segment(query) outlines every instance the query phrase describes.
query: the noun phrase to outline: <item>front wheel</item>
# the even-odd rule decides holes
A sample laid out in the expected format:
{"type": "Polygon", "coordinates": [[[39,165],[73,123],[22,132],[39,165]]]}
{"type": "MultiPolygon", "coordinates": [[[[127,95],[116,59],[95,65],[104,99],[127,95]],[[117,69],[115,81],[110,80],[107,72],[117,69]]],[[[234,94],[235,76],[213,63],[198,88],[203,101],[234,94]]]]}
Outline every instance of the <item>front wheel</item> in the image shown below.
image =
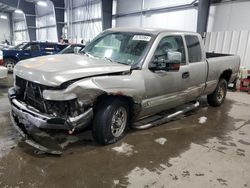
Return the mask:
{"type": "Polygon", "coordinates": [[[227,92],[227,81],[224,79],[220,79],[220,80],[216,88],[213,93],[212,93],[208,95],[207,96],[207,100],[208,104],[215,107],[220,106],[224,102],[227,92]]]}
{"type": "Polygon", "coordinates": [[[114,143],[121,139],[123,136],[129,121],[129,109],[128,105],[125,100],[119,99],[121,98],[110,97],[101,102],[96,108],[95,116],[94,117],[92,133],[93,137],[97,143],[105,145],[114,143]]]}

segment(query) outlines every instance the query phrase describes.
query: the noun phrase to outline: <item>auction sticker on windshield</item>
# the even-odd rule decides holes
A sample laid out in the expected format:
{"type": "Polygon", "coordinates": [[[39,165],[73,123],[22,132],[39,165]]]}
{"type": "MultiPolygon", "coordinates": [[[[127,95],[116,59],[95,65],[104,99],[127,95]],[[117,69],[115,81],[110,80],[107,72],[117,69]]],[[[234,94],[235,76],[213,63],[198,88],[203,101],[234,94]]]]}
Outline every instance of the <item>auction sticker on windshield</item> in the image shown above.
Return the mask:
{"type": "Polygon", "coordinates": [[[136,40],[145,41],[150,41],[151,37],[152,36],[142,35],[135,35],[132,40],[136,40]]]}

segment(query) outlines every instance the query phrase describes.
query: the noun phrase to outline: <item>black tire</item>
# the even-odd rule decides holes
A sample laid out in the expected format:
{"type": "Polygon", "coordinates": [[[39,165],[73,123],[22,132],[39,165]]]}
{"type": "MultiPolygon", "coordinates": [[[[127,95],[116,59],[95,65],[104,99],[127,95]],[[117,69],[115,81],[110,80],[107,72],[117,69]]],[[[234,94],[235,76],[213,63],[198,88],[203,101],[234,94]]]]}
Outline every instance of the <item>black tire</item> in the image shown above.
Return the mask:
{"type": "Polygon", "coordinates": [[[92,134],[95,141],[100,144],[105,145],[114,143],[121,139],[124,135],[125,131],[128,126],[130,116],[129,111],[129,107],[125,100],[115,97],[108,97],[98,104],[95,109],[95,113],[93,123],[92,134]],[[120,112],[120,109],[122,114],[126,112],[127,115],[121,115],[125,117],[124,118],[120,117],[120,118],[121,122],[116,119],[113,124],[112,123],[112,119],[116,118],[120,112]],[[115,134],[115,129],[119,129],[118,123],[123,122],[120,127],[123,127],[119,130],[121,131],[121,133],[117,131],[115,134]],[[123,121],[121,119],[126,119],[123,121]]]}
{"type": "Polygon", "coordinates": [[[17,61],[14,59],[10,58],[6,58],[4,61],[5,67],[8,68],[8,72],[11,72],[9,73],[13,72],[14,68],[15,64],[16,66],[17,61]]]}
{"type": "Polygon", "coordinates": [[[208,95],[207,96],[207,101],[210,106],[217,107],[223,104],[224,101],[227,93],[227,85],[228,85],[226,80],[224,79],[220,79],[215,90],[214,91],[214,92],[208,95]]]}

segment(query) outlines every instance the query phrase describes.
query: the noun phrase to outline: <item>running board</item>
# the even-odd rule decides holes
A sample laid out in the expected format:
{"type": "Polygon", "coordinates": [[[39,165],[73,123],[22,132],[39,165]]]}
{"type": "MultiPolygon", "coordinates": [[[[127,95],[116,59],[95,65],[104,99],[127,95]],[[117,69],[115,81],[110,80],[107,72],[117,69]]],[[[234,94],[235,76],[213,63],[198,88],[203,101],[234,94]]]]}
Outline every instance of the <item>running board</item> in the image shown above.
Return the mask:
{"type": "Polygon", "coordinates": [[[198,101],[194,104],[190,104],[192,105],[187,106],[181,110],[178,111],[174,113],[170,114],[166,116],[162,116],[158,115],[147,118],[144,120],[139,121],[132,125],[133,128],[141,130],[150,128],[165,123],[169,121],[175,117],[179,115],[183,114],[189,111],[196,109],[198,106],[199,108],[199,103],[198,101]],[[143,124],[145,123],[142,123],[147,121],[149,123],[143,124]]]}

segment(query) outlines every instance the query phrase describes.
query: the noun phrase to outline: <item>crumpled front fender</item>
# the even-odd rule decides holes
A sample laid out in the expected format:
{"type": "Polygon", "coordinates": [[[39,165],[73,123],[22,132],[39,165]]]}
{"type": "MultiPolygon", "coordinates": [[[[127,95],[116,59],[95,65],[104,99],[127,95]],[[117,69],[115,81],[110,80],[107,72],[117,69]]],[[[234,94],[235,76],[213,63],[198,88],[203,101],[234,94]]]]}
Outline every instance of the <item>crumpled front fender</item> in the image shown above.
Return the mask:
{"type": "Polygon", "coordinates": [[[143,97],[143,93],[145,93],[144,83],[143,79],[137,78],[135,80],[136,76],[128,75],[120,75],[116,76],[102,76],[87,78],[77,81],[69,86],[63,90],[44,90],[43,95],[44,99],[49,100],[53,100],[57,101],[64,100],[69,100],[77,98],[85,103],[93,103],[97,97],[104,94],[111,95],[115,95],[124,96],[132,98],[135,103],[141,103],[143,97]]]}

